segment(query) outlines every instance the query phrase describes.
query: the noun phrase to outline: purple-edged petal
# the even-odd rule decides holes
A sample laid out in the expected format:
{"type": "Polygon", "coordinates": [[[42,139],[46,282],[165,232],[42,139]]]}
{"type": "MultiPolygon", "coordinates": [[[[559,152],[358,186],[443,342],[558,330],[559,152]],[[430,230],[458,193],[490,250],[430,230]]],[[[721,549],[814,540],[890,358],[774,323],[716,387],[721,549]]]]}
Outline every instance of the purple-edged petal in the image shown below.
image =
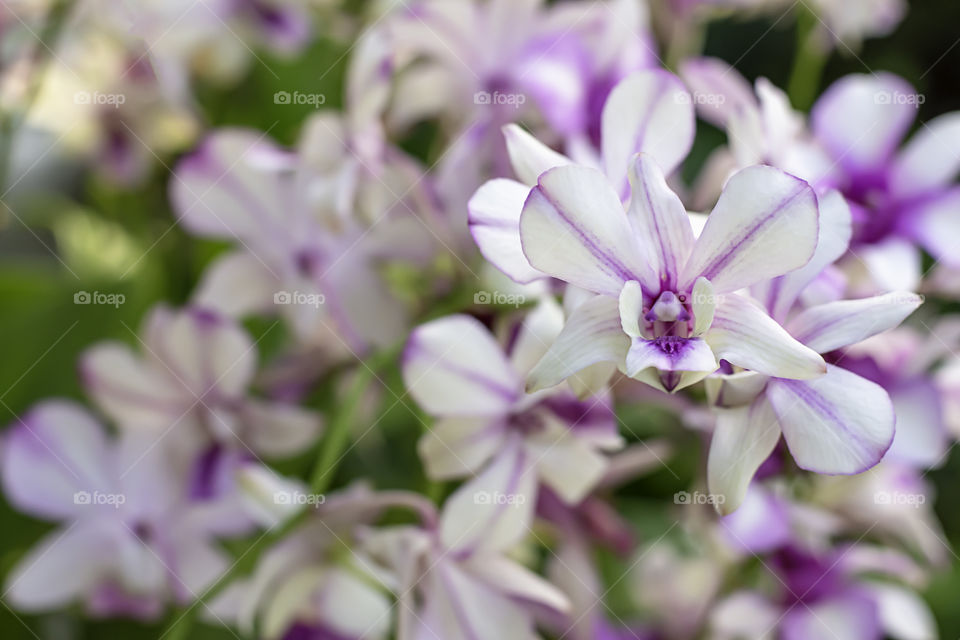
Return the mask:
{"type": "Polygon", "coordinates": [[[579,166],[566,166],[552,169],[540,176],[538,186],[531,190],[520,219],[520,229],[523,249],[532,266],[550,275],[596,293],[617,296],[625,282],[630,280],[649,281],[649,268],[641,258],[641,251],[622,205],[604,176],[599,171],[579,166]]]}
{"type": "Polygon", "coordinates": [[[920,306],[923,300],[921,296],[908,292],[893,292],[883,295],[857,300],[844,300],[827,303],[806,309],[789,323],[790,334],[818,353],[824,353],[857,343],[879,333],[895,327],[920,306]]]}
{"type": "Polygon", "coordinates": [[[910,208],[903,223],[910,234],[938,260],[951,267],[960,267],[960,188],[954,188],[910,208]]]}
{"type": "Polygon", "coordinates": [[[778,276],[805,265],[813,255],[817,244],[819,215],[816,196],[806,182],[777,169],[767,166],[753,166],[740,171],[731,177],[706,223],[683,270],[681,286],[691,286],[698,276],[707,277],[718,292],[734,291],[765,279],[778,276]]]}
{"type": "Polygon", "coordinates": [[[603,296],[597,296],[575,308],[557,339],[528,375],[526,386],[528,392],[554,386],[591,365],[609,362],[622,366],[630,344],[630,338],[622,331],[617,300],[603,296]]]}
{"type": "Polygon", "coordinates": [[[948,436],[943,420],[943,412],[941,394],[934,385],[923,377],[910,384],[888,389],[896,415],[896,429],[894,441],[885,459],[906,463],[913,468],[932,468],[944,461],[948,445],[948,436]]]}
{"type": "Polygon", "coordinates": [[[660,375],[668,379],[662,382],[668,391],[674,391],[694,383],[716,370],[719,366],[713,352],[705,341],[699,338],[683,338],[671,336],[652,339],[634,338],[627,354],[625,371],[628,376],[635,377],[645,370],[652,368],[662,372],[688,372],[702,375],[696,376],[685,376],[682,381],[680,376],[660,375]]]}
{"type": "Polygon", "coordinates": [[[680,65],[680,74],[693,94],[698,97],[696,105],[698,115],[705,120],[719,127],[723,127],[734,112],[747,108],[758,109],[757,101],[749,83],[739,72],[724,61],[717,58],[704,57],[688,59],[680,65]]]}
{"type": "Polygon", "coordinates": [[[694,243],[693,230],[685,208],[679,197],[669,188],[663,173],[651,155],[642,152],[636,156],[630,166],[631,197],[628,215],[656,277],[653,281],[643,283],[650,291],[659,291],[663,288],[674,289],[678,283],[679,271],[689,256],[694,243]]]}
{"type": "Polygon", "coordinates": [[[517,543],[527,535],[533,522],[533,512],[536,495],[536,473],[532,466],[534,461],[522,448],[518,438],[507,444],[484,471],[457,489],[446,501],[439,521],[439,533],[442,543],[452,552],[466,556],[485,551],[504,551],[517,543]]]}
{"type": "Polygon", "coordinates": [[[515,181],[501,178],[488,181],[478,189],[468,203],[468,216],[470,231],[482,255],[501,271],[515,281],[524,284],[545,277],[543,273],[532,267],[523,252],[520,237],[520,216],[531,188],[515,181]]]}
{"type": "Polygon", "coordinates": [[[736,294],[725,294],[716,309],[713,324],[704,337],[719,359],[724,359],[732,364],[770,376],[799,379],[815,378],[825,373],[825,363],[820,355],[794,338],[753,301],[736,294]]]}
{"type": "Polygon", "coordinates": [[[503,132],[512,168],[518,180],[525,185],[532,186],[536,184],[540,175],[550,169],[572,163],[570,159],[548,147],[514,123],[503,127],[503,132]]]}
{"type": "Polygon", "coordinates": [[[827,374],[813,380],[771,380],[767,387],[766,394],[778,417],[785,440],[799,467],[815,472],[830,474],[853,474],[862,472],[878,463],[891,444],[894,436],[894,411],[892,403],[885,390],[878,385],[839,367],[828,365],[827,374]]]}
{"type": "Polygon", "coordinates": [[[916,116],[918,106],[907,99],[915,94],[913,87],[903,79],[890,73],[881,72],[872,74],[852,74],[838,80],[825,91],[811,111],[812,129],[821,143],[847,172],[854,174],[872,172],[884,166],[892,156],[916,116]]]}
{"type": "Polygon", "coordinates": [[[406,346],[402,371],[406,386],[412,397],[429,413],[436,415],[499,415],[507,411],[521,395],[521,382],[490,332],[477,320],[464,314],[434,320],[414,330],[406,346]]]}
{"type": "Polygon", "coordinates": [[[644,152],[653,156],[666,174],[673,172],[690,150],[694,137],[695,119],[692,101],[679,79],[666,71],[649,70],[635,73],[619,83],[608,96],[602,115],[602,146],[604,170],[620,195],[627,195],[627,174],[631,158],[637,153],[644,152]]]}
{"type": "Polygon", "coordinates": [[[751,405],[729,409],[718,409],[715,429],[711,441],[707,469],[709,492],[716,496],[724,496],[723,502],[717,502],[718,511],[724,515],[735,512],[743,501],[751,481],[758,468],[769,457],[780,438],[780,430],[777,418],[766,399],[761,395],[751,405]]]}
{"type": "Polygon", "coordinates": [[[282,177],[292,166],[293,157],[275,146],[259,132],[227,128],[213,134],[195,151],[178,164],[170,184],[170,198],[179,220],[193,233],[218,237],[266,240],[282,229],[290,211],[285,204],[292,206],[289,190],[285,189],[282,177]]]}
{"type": "Polygon", "coordinates": [[[108,493],[118,491],[112,478],[113,459],[108,447],[103,429],[87,411],[73,402],[58,400],[48,400],[34,407],[10,429],[3,451],[2,478],[7,499],[19,509],[36,516],[51,519],[68,518],[91,512],[92,504],[75,499],[77,492],[92,494],[96,491],[108,493]]]}
{"type": "Polygon", "coordinates": [[[836,191],[831,191],[819,198],[819,230],[817,246],[813,256],[807,264],[785,275],[757,284],[753,290],[755,297],[763,302],[774,318],[781,319],[785,317],[805,287],[825,269],[839,259],[847,250],[852,232],[851,215],[849,207],[841,194],[836,191]]]}
{"type": "Polygon", "coordinates": [[[160,430],[170,427],[196,400],[171,376],[159,374],[125,344],[108,342],[93,346],[83,354],[80,363],[80,372],[86,389],[102,410],[122,427],[142,430],[160,430]]]}
{"type": "Polygon", "coordinates": [[[954,112],[943,115],[923,124],[921,129],[914,135],[895,159],[891,175],[890,190],[901,199],[919,195],[938,189],[948,187],[960,171],[960,113],[954,112]]]}

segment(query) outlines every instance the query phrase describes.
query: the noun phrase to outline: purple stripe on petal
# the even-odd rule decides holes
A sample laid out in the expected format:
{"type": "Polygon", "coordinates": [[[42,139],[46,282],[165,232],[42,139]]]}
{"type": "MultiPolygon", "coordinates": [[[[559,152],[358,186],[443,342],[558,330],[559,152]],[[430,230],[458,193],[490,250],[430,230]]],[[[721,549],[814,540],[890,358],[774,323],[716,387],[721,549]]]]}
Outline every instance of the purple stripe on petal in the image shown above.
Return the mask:
{"type": "Polygon", "coordinates": [[[716,255],[703,269],[699,275],[711,280],[715,279],[718,273],[732,262],[736,255],[743,246],[757,234],[763,232],[765,226],[770,222],[782,211],[801,196],[806,195],[811,192],[809,186],[804,182],[798,190],[781,200],[774,209],[746,228],[724,253],[716,255]]]}
{"type": "Polygon", "coordinates": [[[563,208],[559,202],[551,198],[539,184],[532,189],[525,204],[525,208],[530,201],[538,196],[543,198],[551,205],[568,228],[601,264],[609,274],[613,275],[625,282],[632,280],[641,280],[641,278],[614,256],[605,251],[597,239],[571,219],[568,213],[564,212],[563,208]]]}

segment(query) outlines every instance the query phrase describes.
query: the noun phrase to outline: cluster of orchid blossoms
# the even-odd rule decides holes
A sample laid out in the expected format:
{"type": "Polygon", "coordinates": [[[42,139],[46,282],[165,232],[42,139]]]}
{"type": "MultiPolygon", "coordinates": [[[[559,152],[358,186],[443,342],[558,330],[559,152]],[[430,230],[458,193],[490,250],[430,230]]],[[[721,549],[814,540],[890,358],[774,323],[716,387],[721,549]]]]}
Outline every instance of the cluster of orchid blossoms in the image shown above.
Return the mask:
{"type": "MultiPolygon", "coordinates": [[[[847,76],[830,85],[808,114],[794,110],[786,93],[762,77],[753,86],[722,60],[688,55],[665,71],[644,2],[412,0],[378,4],[349,52],[342,111],[324,107],[304,122],[296,148],[284,148],[263,131],[227,127],[208,131],[173,166],[167,195],[178,225],[195,236],[224,242],[183,308],[156,306],[132,341],[95,344],[80,358],[79,375],[92,407],[59,398],[39,402],[4,432],[1,473],[5,497],[16,509],[56,525],[6,576],[4,602],[32,614],[79,606],[88,616],[167,621],[178,638],[193,617],[265,640],[716,639],[932,640],[938,630],[920,593],[951,554],[934,513],[927,471],[942,464],[960,430],[960,321],[927,310],[955,297],[960,239],[960,113],[943,115],[916,126],[916,92],[904,79],[882,72],[847,76]],[[384,414],[403,411],[422,474],[384,487],[343,458],[386,443],[375,435],[384,414]],[[692,181],[680,178],[700,118],[727,135],[692,181]],[[405,135],[425,120],[435,125],[441,151],[430,165],[400,148],[405,135]],[[245,323],[254,318],[283,328],[283,346],[270,357],[245,323]],[[699,443],[703,459],[681,481],[672,460],[699,443]],[[654,473],[669,487],[638,505],[638,486],[654,473]],[[383,362],[399,367],[402,383],[391,384],[383,362]]],[[[252,48],[294,55],[316,36],[298,2],[199,2],[184,19],[180,1],[126,4],[99,28],[110,55],[150,61],[120,84],[144,83],[185,114],[195,76],[241,74],[252,48]]],[[[132,178],[164,152],[140,129],[151,121],[136,103],[101,113],[92,153],[115,178],[132,178]]],[[[898,2],[810,2],[833,37],[852,42],[891,30],[904,10],[898,2]]],[[[778,3],[674,1],[667,12],[678,30],[730,7],[768,10],[778,3]]],[[[98,15],[93,0],[69,19],[82,26],[98,15]]]]}

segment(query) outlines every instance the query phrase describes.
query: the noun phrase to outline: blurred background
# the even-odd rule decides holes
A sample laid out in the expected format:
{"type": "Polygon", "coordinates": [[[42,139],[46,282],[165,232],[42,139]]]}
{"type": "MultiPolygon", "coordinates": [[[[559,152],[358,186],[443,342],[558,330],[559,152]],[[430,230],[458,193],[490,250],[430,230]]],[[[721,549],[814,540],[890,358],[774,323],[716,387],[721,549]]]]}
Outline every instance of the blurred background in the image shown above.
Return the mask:
{"type": "MultiPolygon", "coordinates": [[[[80,80],[61,68],[58,57],[80,64],[79,52],[57,48],[57,35],[71,3],[54,3],[53,15],[31,20],[28,6],[0,9],[0,50],[4,75],[0,215],[0,420],[8,424],[39,398],[61,396],[82,399],[76,368],[78,354],[93,342],[111,338],[131,343],[147,308],[162,300],[178,306],[186,301],[204,268],[225,246],[191,236],[177,225],[167,197],[170,169],[206,129],[231,125],[257,128],[284,144],[293,144],[314,105],[275,104],[274,94],[292,87],[325,96],[325,107],[340,108],[355,23],[366,9],[364,2],[302,3],[316,25],[307,45],[294,55],[254,43],[244,65],[188,80],[195,103],[188,117],[145,93],[120,105],[100,104],[113,118],[90,118],[89,105],[73,102],[51,110],[50,92],[74,93],[80,80]],[[82,304],[82,294],[121,294],[123,304],[82,304]],[[25,116],[10,105],[28,95],[34,106],[25,116]]],[[[919,121],[960,108],[960,3],[955,0],[912,1],[907,17],[890,36],[867,40],[857,52],[840,45],[826,62],[817,93],[844,74],[886,69],[907,78],[924,97],[919,121]]],[[[736,15],[711,22],[705,33],[704,54],[725,59],[750,80],[763,75],[785,88],[793,68],[797,17],[792,13],[780,19],[736,15]]],[[[625,489],[625,511],[641,530],[656,530],[658,504],[686,486],[703,458],[699,440],[692,436],[672,468],[690,474],[678,479],[662,471],[634,483],[625,489]]],[[[164,626],[120,621],[91,621],[68,612],[25,620],[44,638],[157,638],[164,626]]],[[[953,548],[960,548],[960,456],[952,455],[942,467],[928,473],[937,490],[935,508],[953,548]]],[[[935,578],[925,595],[935,613],[943,639],[960,637],[960,560],[954,554],[951,569],[935,578]]],[[[0,504],[0,574],[5,574],[29,546],[51,527],[0,504]]],[[[700,122],[694,150],[683,171],[693,176],[709,152],[724,141],[722,132],[700,122]]],[[[84,49],[82,64],[103,67],[77,73],[99,73],[104,87],[109,87],[111,60],[105,44],[93,41],[71,44],[84,49]]],[[[436,131],[426,124],[412,130],[401,146],[428,164],[434,159],[436,131]]],[[[414,439],[397,439],[398,457],[410,464],[410,475],[392,468],[392,483],[416,483],[414,439]]],[[[654,411],[628,416],[639,433],[657,433],[672,428],[671,419],[654,411]]],[[[0,607],[0,638],[33,638],[10,609],[0,607]]],[[[230,632],[196,626],[191,638],[230,638],[230,632]]],[[[259,346],[265,358],[284,337],[276,333],[259,346]]],[[[112,11],[108,3],[87,8],[95,13],[112,11]]],[[[346,467],[370,462],[353,458],[346,467]]],[[[263,327],[248,326],[256,337],[263,327]]]]}

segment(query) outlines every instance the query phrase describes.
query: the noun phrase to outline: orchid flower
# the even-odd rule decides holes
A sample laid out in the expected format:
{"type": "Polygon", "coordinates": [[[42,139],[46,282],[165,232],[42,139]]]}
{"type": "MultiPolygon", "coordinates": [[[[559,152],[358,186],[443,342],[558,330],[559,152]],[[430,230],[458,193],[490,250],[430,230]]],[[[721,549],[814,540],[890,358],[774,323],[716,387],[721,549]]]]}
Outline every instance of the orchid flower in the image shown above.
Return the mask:
{"type": "Polygon", "coordinates": [[[231,321],[206,311],[193,309],[177,312],[160,306],[150,314],[142,332],[140,354],[122,343],[109,342],[94,346],[84,354],[80,367],[85,386],[101,409],[126,432],[148,434],[158,442],[171,432],[169,443],[180,448],[185,460],[195,461],[195,468],[187,471],[197,479],[196,492],[210,492],[211,473],[220,463],[235,463],[252,456],[287,456],[302,450],[317,437],[322,425],[319,415],[302,407],[250,397],[249,390],[256,368],[256,347],[245,332],[231,321]]]}
{"type": "Polygon", "coordinates": [[[811,112],[812,129],[835,163],[828,180],[845,195],[853,210],[855,229],[851,247],[868,268],[876,287],[886,291],[916,287],[920,277],[921,258],[917,244],[948,265],[958,265],[955,237],[960,233],[955,212],[960,202],[960,192],[954,182],[960,168],[960,113],[949,113],[922,124],[921,130],[898,152],[899,146],[916,115],[922,97],[904,80],[887,72],[871,75],[852,75],[839,79],[823,93],[811,112]]]}
{"type": "Polygon", "coordinates": [[[762,300],[773,317],[781,319],[787,332],[811,350],[827,356],[827,374],[813,379],[799,380],[755,372],[732,372],[709,381],[707,386],[719,409],[708,461],[708,480],[711,492],[726,496],[721,508],[725,514],[737,509],[755,472],[776,446],[781,434],[800,468],[827,474],[857,474],[877,464],[893,442],[895,416],[890,397],[882,387],[842,367],[842,349],[898,325],[922,303],[922,297],[902,291],[859,300],[840,300],[810,307],[789,315],[803,289],[821,270],[845,252],[850,236],[850,211],[840,194],[833,192],[822,198],[819,240],[815,254],[806,267],[754,288],[758,299],[762,300]]]}
{"type": "MultiPolygon", "coordinates": [[[[386,500],[365,486],[359,484],[324,496],[322,501],[309,507],[315,510],[306,521],[262,556],[249,578],[235,581],[210,604],[213,617],[236,625],[244,633],[253,634],[258,628],[260,636],[268,640],[310,637],[352,640],[381,640],[388,637],[393,619],[387,585],[382,584],[377,568],[356,548],[355,534],[361,526],[369,526],[382,510],[386,500]]],[[[273,471],[258,465],[250,465],[241,472],[240,483],[252,499],[267,503],[253,510],[260,513],[296,506],[292,497],[306,494],[307,489],[298,483],[278,478],[273,471]],[[278,504],[278,496],[288,496],[283,505],[278,504]],[[268,496],[255,496],[265,490],[268,496]]]]}
{"type": "Polygon", "coordinates": [[[214,536],[224,532],[224,511],[189,501],[185,479],[177,473],[163,447],[153,447],[153,440],[140,433],[126,433],[112,440],[92,415],[71,401],[49,400],[34,407],[6,435],[1,468],[3,487],[9,501],[20,510],[37,517],[62,523],[61,527],[44,537],[8,574],[4,598],[22,611],[48,611],[81,601],[92,615],[158,618],[168,603],[186,604],[197,599],[199,594],[229,566],[229,558],[214,545],[214,536]]]}
{"type": "MultiPolygon", "coordinates": [[[[398,602],[397,640],[502,638],[506,640],[532,640],[540,637],[535,631],[535,617],[544,614],[561,617],[569,608],[568,598],[554,586],[506,554],[528,535],[533,516],[533,502],[520,499],[526,493],[521,486],[503,481],[509,477],[517,478],[524,454],[515,448],[509,455],[498,456],[479,476],[481,486],[513,486],[517,492],[509,502],[477,500],[476,491],[468,484],[462,486],[448,498],[435,524],[423,527],[397,526],[371,531],[363,537],[363,550],[394,573],[398,602]]],[[[520,482],[532,490],[533,478],[528,474],[520,482]]]]}
{"type": "Polygon", "coordinates": [[[430,414],[439,419],[419,443],[419,451],[428,475],[439,480],[470,476],[501,459],[516,459],[518,476],[502,477],[511,483],[509,487],[478,485],[479,477],[469,483],[478,496],[517,495],[532,503],[536,497],[535,484],[526,482],[525,476],[535,477],[570,503],[578,503],[595,486],[607,468],[607,459],[602,453],[622,446],[607,392],[580,402],[569,389],[560,388],[531,395],[524,394],[524,376],[562,329],[564,315],[557,304],[548,298],[526,317],[507,354],[478,320],[462,315],[441,318],[415,329],[404,352],[403,375],[409,394],[430,414]]]}
{"type": "Polygon", "coordinates": [[[559,279],[599,295],[575,309],[559,337],[528,376],[528,391],[553,386],[581,369],[598,362],[614,362],[627,375],[670,392],[699,381],[719,368],[719,360],[764,374],[796,379],[816,378],[825,372],[824,359],[792,338],[755,303],[734,291],[797,269],[809,261],[817,244],[818,213],[816,197],[807,183],[771,167],[754,166],[737,173],[729,181],[698,239],[679,197],[670,190],[656,161],[640,153],[629,167],[632,193],[628,211],[601,172],[580,166],[556,167],[542,174],[523,207],[519,228],[524,252],[534,267],[559,279]]]}
{"type": "Polygon", "coordinates": [[[209,268],[194,297],[196,304],[236,317],[273,310],[284,314],[302,343],[338,355],[367,350],[372,345],[386,346],[395,343],[405,331],[406,309],[387,288],[376,268],[381,261],[394,257],[416,257],[424,255],[422,226],[410,218],[385,220],[368,227],[356,220],[339,216],[345,210],[337,197],[342,192],[319,178],[313,166],[340,172],[336,159],[316,157],[333,153],[328,138],[334,126],[321,115],[308,125],[307,141],[326,141],[324,146],[307,145],[298,157],[281,150],[253,131],[227,130],[213,133],[195,153],[180,162],[170,194],[183,224],[196,235],[234,240],[241,247],[216,260],[209,268]]]}
{"type": "Polygon", "coordinates": [[[516,282],[527,283],[548,276],[531,265],[521,245],[519,227],[521,212],[531,188],[535,186],[540,175],[552,168],[577,163],[602,169],[621,198],[629,196],[628,167],[634,153],[645,152],[653,156],[667,176],[679,165],[692,146],[694,135],[694,113],[691,99],[678,79],[665,71],[650,70],[632,74],[615,86],[604,103],[601,121],[601,155],[577,153],[574,160],[554,151],[514,124],[504,127],[503,132],[513,171],[517,179],[499,178],[488,181],[477,190],[468,203],[470,231],[483,256],[516,282]]]}

